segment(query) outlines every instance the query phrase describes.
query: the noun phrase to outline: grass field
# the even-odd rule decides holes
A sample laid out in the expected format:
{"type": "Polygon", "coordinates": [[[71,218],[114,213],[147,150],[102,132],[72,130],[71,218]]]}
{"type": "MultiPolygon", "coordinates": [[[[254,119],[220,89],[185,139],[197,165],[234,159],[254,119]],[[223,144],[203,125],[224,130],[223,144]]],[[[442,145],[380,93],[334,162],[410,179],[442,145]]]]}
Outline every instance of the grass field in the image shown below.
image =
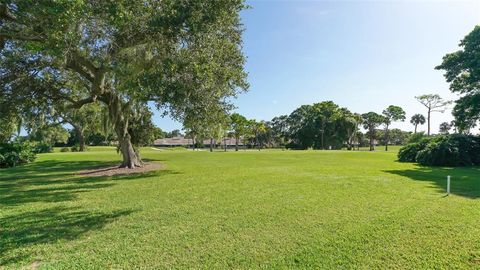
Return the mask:
{"type": "Polygon", "coordinates": [[[110,178],[76,176],[75,172],[93,167],[115,164],[120,158],[112,148],[92,148],[86,153],[56,153],[40,155],[36,162],[23,167],[0,170],[0,268],[37,267],[41,269],[102,269],[161,268],[250,269],[254,268],[405,269],[480,268],[480,168],[428,168],[395,162],[395,152],[295,151],[200,152],[143,150],[143,158],[164,164],[163,170],[142,175],[119,176],[110,178]],[[452,195],[445,196],[446,174],[452,175],[452,195]]]}

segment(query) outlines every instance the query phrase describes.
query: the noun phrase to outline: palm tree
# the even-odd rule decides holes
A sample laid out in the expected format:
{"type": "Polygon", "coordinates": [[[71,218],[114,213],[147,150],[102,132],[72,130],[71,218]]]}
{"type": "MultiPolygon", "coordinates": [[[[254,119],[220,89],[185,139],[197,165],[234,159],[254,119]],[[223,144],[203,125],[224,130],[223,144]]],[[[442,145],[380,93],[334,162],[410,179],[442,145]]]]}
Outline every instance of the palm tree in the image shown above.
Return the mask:
{"type": "Polygon", "coordinates": [[[451,128],[452,127],[450,123],[446,122],[444,122],[440,124],[439,129],[440,133],[444,135],[450,134],[449,133],[449,132],[451,128]]]}
{"type": "Polygon", "coordinates": [[[425,124],[426,120],[424,116],[420,114],[416,114],[412,116],[410,122],[412,124],[415,126],[415,130],[414,132],[416,135],[417,131],[417,127],[419,124],[421,125],[425,124]]]}

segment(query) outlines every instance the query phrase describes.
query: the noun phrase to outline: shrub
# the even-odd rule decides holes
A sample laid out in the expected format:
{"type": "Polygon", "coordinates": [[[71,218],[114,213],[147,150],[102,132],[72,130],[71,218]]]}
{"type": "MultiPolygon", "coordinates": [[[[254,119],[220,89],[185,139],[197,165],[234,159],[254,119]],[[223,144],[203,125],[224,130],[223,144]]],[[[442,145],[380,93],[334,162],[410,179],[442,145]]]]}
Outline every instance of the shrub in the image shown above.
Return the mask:
{"type": "Polygon", "coordinates": [[[480,137],[476,136],[468,135],[454,134],[424,139],[417,143],[410,144],[400,149],[398,156],[400,161],[405,162],[417,162],[422,165],[433,166],[465,166],[480,165],[480,137]]]}
{"type": "Polygon", "coordinates": [[[64,147],[60,149],[60,152],[70,152],[71,149],[68,147],[64,147]]]}
{"type": "Polygon", "coordinates": [[[428,138],[424,132],[419,132],[410,135],[407,142],[408,144],[412,143],[416,143],[421,141],[426,138],[428,138]]]}
{"type": "Polygon", "coordinates": [[[434,138],[428,138],[426,137],[419,140],[419,141],[408,144],[400,149],[398,155],[398,157],[399,161],[404,162],[414,162],[418,161],[416,159],[417,155],[421,150],[425,149],[426,145],[434,138]]]}
{"type": "Polygon", "coordinates": [[[53,152],[53,148],[52,145],[49,144],[44,142],[37,142],[34,147],[34,151],[36,154],[45,153],[49,153],[53,152]]]}
{"type": "Polygon", "coordinates": [[[36,156],[35,151],[34,153],[34,148],[31,143],[27,142],[19,143],[21,142],[14,142],[12,143],[6,143],[0,144],[0,167],[13,167],[31,162],[35,160],[36,156]]]}

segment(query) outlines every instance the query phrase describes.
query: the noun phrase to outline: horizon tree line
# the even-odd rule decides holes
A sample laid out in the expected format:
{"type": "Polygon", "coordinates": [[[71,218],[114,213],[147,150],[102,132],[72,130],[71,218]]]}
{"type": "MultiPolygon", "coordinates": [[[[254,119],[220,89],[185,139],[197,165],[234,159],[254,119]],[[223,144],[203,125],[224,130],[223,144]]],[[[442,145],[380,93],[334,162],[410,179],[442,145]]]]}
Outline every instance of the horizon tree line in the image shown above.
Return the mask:
{"type": "MultiPolygon", "coordinates": [[[[294,149],[340,149],[344,147],[351,151],[355,146],[367,144],[373,150],[377,142],[381,142],[385,147],[385,151],[388,151],[388,145],[392,143],[396,144],[405,143],[409,133],[396,129],[391,130],[390,125],[395,122],[402,122],[406,120],[406,113],[401,107],[393,105],[388,106],[382,113],[370,112],[362,114],[353,113],[346,108],[342,108],[330,100],[310,105],[302,105],[290,114],[276,117],[269,121],[258,121],[254,119],[250,120],[238,113],[227,114],[223,113],[223,124],[217,127],[217,136],[210,136],[208,132],[196,133],[202,140],[210,138],[211,152],[213,143],[229,137],[235,138],[235,151],[239,150],[238,144],[242,140],[244,147],[259,148],[281,146],[294,149]],[[365,128],[365,134],[360,131],[361,127],[365,128]],[[366,138],[369,143],[364,143],[366,138]]],[[[427,122],[426,118],[420,114],[414,114],[409,121],[414,127],[414,134],[417,134],[417,127],[427,122]]],[[[424,95],[416,99],[422,101],[424,97],[442,100],[438,95],[424,95]]],[[[205,130],[209,129],[205,121],[194,121],[205,130]]],[[[439,104],[432,104],[429,112],[440,111],[439,104]]],[[[191,129],[186,128],[188,136],[194,138],[191,129]]],[[[445,127],[439,129],[443,135],[445,127]]],[[[445,106],[448,102],[439,101],[445,106]]],[[[454,126],[451,122],[449,127],[454,126]]]]}

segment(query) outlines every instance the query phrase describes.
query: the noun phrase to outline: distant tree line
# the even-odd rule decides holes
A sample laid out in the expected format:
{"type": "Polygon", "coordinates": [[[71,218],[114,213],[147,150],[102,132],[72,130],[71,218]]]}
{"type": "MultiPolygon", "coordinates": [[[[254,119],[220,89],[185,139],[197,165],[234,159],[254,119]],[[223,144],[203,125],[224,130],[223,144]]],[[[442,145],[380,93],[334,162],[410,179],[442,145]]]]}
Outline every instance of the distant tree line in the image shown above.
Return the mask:
{"type": "Polygon", "coordinates": [[[226,134],[234,138],[238,142],[243,139],[243,144],[251,148],[284,147],[294,149],[340,149],[345,147],[350,150],[362,146],[371,146],[372,151],[374,145],[379,143],[386,145],[390,144],[399,145],[405,143],[411,133],[389,128],[392,122],[405,120],[405,111],[400,107],[391,105],[380,114],[373,112],[362,114],[354,113],[349,110],[338,105],[330,100],[310,105],[302,105],[290,114],[276,117],[269,121],[263,121],[249,120],[236,112],[229,117],[226,134]],[[366,133],[361,132],[362,126],[366,129],[366,133]]]}
{"type": "MultiPolygon", "coordinates": [[[[384,145],[387,152],[389,145],[405,145],[413,135],[417,134],[418,126],[426,123],[430,126],[431,112],[443,112],[450,102],[443,100],[439,95],[423,95],[415,98],[427,107],[427,118],[421,114],[414,114],[409,121],[414,127],[414,133],[390,128],[392,123],[406,121],[406,113],[401,107],[393,105],[389,106],[380,113],[370,112],[361,114],[353,112],[330,101],[321,102],[310,105],[303,105],[296,109],[292,113],[275,117],[269,121],[249,119],[238,113],[229,114],[223,111],[191,116],[188,122],[184,122],[184,132],[177,129],[170,132],[163,132],[157,138],[184,136],[190,138],[194,147],[204,147],[203,141],[210,138],[210,150],[216,147],[220,147],[223,139],[227,137],[234,138],[237,152],[240,144],[245,148],[253,148],[257,149],[278,147],[293,149],[340,149],[344,148],[351,150],[361,147],[368,147],[373,151],[376,145],[384,145]]],[[[451,128],[455,128],[455,122],[442,124],[439,129],[441,134],[447,134],[451,128]]],[[[421,132],[418,136],[424,136],[421,132]]]]}

